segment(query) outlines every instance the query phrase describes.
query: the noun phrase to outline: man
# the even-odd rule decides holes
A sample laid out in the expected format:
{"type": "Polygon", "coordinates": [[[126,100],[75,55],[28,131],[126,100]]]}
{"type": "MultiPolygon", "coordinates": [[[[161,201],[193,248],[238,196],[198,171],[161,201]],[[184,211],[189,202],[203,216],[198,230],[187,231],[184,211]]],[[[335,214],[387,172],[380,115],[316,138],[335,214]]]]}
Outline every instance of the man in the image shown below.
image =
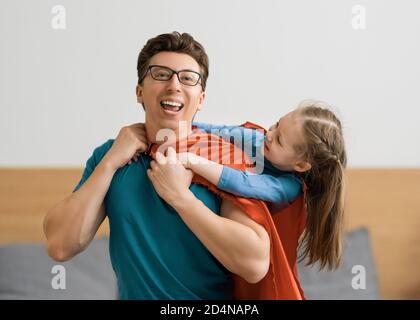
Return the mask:
{"type": "Polygon", "coordinates": [[[231,271],[251,283],[259,282],[265,275],[269,267],[270,242],[266,231],[231,202],[221,199],[203,186],[191,183],[192,174],[181,165],[172,163],[176,156],[170,150],[167,158],[162,155],[159,163],[153,161],[149,155],[144,153],[151,143],[162,143],[156,138],[161,129],[172,129],[179,139],[179,122],[187,122],[187,134],[191,134],[191,124],[196,112],[203,106],[208,69],[208,59],[203,47],[188,34],[171,33],[158,36],[149,40],[140,53],[137,66],[139,78],[136,93],[138,102],[142,104],[145,111],[145,127],[138,123],[121,129],[116,139],[108,141],[96,149],[88,160],[81,180],[71,195],[59,203],[48,212],[44,222],[44,229],[48,242],[48,254],[57,261],[68,260],[88,246],[104,219],[108,215],[110,226],[110,253],[112,265],[118,280],[119,298],[124,299],[230,299],[232,295],[231,271]]]}

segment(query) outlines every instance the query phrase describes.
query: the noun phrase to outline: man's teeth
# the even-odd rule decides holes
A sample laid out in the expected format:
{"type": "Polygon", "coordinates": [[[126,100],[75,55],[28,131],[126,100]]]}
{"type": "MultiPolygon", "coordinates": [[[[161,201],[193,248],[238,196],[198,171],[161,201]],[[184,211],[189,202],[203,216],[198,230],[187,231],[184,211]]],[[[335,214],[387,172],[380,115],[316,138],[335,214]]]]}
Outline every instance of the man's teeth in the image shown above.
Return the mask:
{"type": "Polygon", "coordinates": [[[177,107],[181,107],[182,105],[181,103],[170,101],[162,101],[161,104],[172,106],[177,107]]]}
{"type": "Polygon", "coordinates": [[[172,101],[163,101],[162,100],[161,105],[165,110],[176,112],[180,111],[182,109],[183,105],[184,104],[172,101]]]}

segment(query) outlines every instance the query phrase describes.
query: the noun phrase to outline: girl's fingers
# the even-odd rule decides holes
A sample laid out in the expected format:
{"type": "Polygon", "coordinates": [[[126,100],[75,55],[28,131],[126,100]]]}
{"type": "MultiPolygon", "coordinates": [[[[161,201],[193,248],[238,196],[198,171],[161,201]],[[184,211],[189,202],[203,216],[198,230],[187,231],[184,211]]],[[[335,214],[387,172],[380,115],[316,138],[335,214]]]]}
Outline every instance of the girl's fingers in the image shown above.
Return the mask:
{"type": "Polygon", "coordinates": [[[176,150],[171,147],[169,147],[167,151],[167,159],[168,163],[172,164],[176,164],[177,163],[176,150]]]}
{"type": "Polygon", "coordinates": [[[162,153],[158,152],[156,152],[156,159],[158,163],[163,165],[167,163],[167,159],[166,158],[162,153]]]}
{"type": "Polygon", "coordinates": [[[153,170],[157,167],[157,163],[153,160],[150,162],[151,169],[153,170]]]}

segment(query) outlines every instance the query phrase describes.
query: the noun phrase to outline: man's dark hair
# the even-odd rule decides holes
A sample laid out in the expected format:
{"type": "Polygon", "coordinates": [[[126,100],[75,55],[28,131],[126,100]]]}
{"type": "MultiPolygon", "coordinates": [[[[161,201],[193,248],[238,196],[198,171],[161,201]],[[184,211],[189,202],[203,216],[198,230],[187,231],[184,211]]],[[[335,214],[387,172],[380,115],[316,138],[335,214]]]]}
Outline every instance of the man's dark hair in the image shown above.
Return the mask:
{"type": "Polygon", "coordinates": [[[209,73],[209,60],[203,46],[193,38],[190,34],[186,33],[172,32],[173,33],[162,34],[150,39],[142,49],[139,55],[137,64],[138,84],[141,84],[147,72],[150,59],[156,54],[160,52],[167,51],[171,52],[184,53],[189,55],[196,60],[200,67],[202,76],[201,83],[203,91],[205,90],[207,80],[209,73]]]}

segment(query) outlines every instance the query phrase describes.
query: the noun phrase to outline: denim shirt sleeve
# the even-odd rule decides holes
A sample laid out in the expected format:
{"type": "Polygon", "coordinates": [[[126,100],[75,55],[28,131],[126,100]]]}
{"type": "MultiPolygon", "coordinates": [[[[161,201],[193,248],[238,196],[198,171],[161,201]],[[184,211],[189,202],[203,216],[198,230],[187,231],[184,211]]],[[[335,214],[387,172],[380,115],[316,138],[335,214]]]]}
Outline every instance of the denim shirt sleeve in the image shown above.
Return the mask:
{"type": "Polygon", "coordinates": [[[198,122],[193,122],[193,124],[203,131],[207,133],[216,135],[220,137],[226,141],[232,143],[237,147],[244,151],[248,156],[253,157],[257,157],[261,145],[265,138],[263,133],[255,129],[245,128],[240,126],[224,125],[220,125],[210,124],[198,122]]]}
{"type": "Polygon", "coordinates": [[[239,196],[250,198],[254,198],[275,203],[289,203],[296,199],[300,195],[302,188],[300,180],[292,174],[284,174],[277,177],[266,174],[254,174],[237,170],[224,166],[221,177],[217,186],[221,189],[239,196]]]}

